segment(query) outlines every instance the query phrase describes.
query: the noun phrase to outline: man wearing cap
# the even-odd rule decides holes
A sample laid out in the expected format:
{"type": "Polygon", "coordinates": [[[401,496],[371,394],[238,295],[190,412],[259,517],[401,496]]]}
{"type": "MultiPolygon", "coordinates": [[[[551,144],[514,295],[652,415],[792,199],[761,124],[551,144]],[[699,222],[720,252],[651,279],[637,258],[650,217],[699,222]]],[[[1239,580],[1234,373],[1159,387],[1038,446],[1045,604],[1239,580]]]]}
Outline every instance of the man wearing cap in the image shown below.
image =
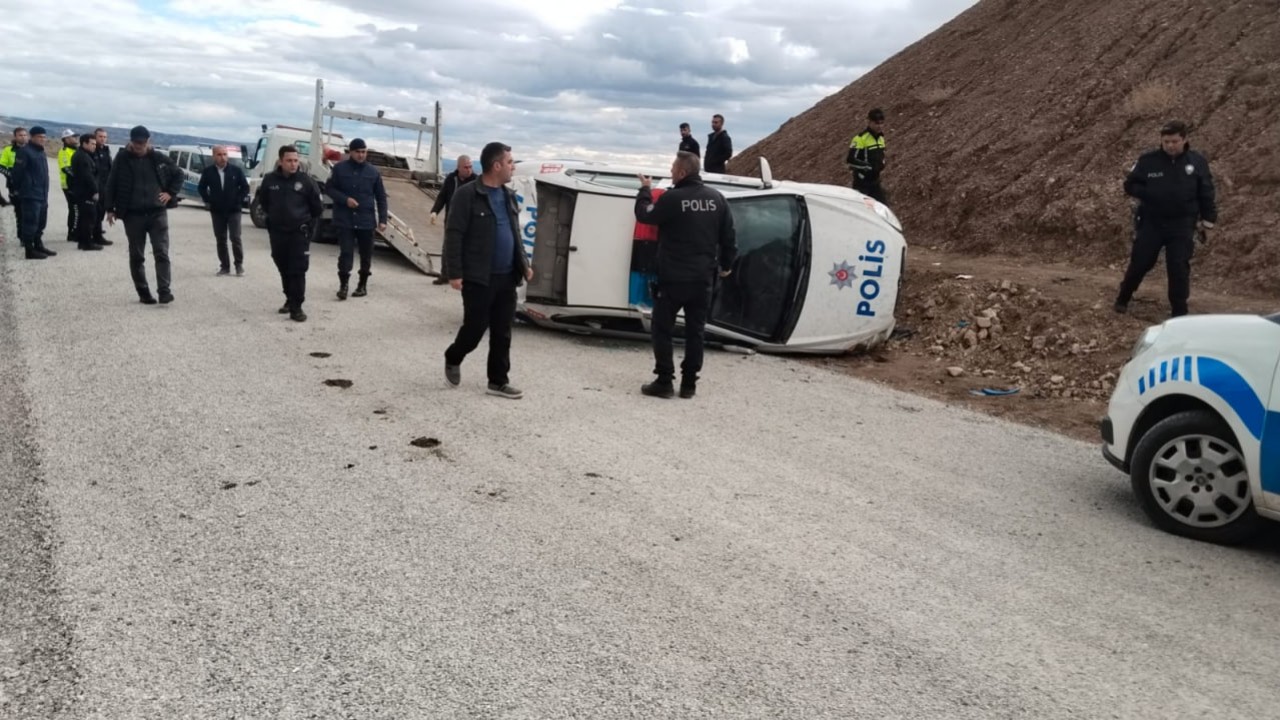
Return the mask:
{"type": "Polygon", "coordinates": [[[93,243],[93,233],[96,222],[96,209],[100,195],[95,157],[96,149],[96,136],[87,132],[78,139],[79,146],[73,155],[67,172],[68,182],[69,212],[74,211],[75,224],[72,230],[78,249],[84,251],[98,251],[103,249],[102,245],[93,243]]]}
{"type": "Polygon", "coordinates": [[[108,223],[113,224],[118,217],[123,221],[129,248],[131,274],[141,303],[154,304],[158,301],[151,295],[145,270],[145,248],[149,236],[155,263],[159,303],[166,304],[172,301],[167,207],[176,206],[178,193],[182,186],[183,174],[166,155],[151,148],[149,131],[143,126],[136,126],[130,130],[130,142],[116,154],[105,190],[108,223]]]}
{"type": "Polygon", "coordinates": [[[30,131],[29,141],[17,150],[10,178],[12,190],[21,202],[19,237],[27,259],[42,259],[58,254],[44,246],[42,237],[47,221],[49,182],[49,168],[44,152],[46,132],[42,126],[33,126],[30,131]]]}
{"type": "Polygon", "coordinates": [[[367,295],[367,280],[370,274],[374,230],[385,232],[388,215],[387,196],[381,175],[373,166],[367,163],[367,145],[363,139],[355,138],[349,145],[349,158],[336,164],[326,185],[326,192],[333,200],[333,223],[338,232],[340,247],[338,270],[340,285],[337,295],[339,300],[346,300],[348,293],[348,283],[353,263],[353,252],[358,245],[360,257],[359,281],[352,297],[361,297],[367,295]]]}
{"type": "Polygon", "coordinates": [[[880,182],[880,177],[885,165],[885,153],[886,145],[883,133],[885,114],[881,109],[875,108],[868,113],[868,123],[866,129],[851,140],[845,160],[853,174],[852,188],[887,205],[887,195],[880,182]]]}
{"type": "Polygon", "coordinates": [[[70,129],[64,129],[61,134],[62,146],[58,154],[59,178],[60,186],[67,204],[67,233],[66,240],[69,242],[73,241],[74,228],[76,223],[75,213],[77,209],[69,190],[69,176],[71,160],[77,149],[79,138],[78,134],[70,129]]]}
{"type": "Polygon", "coordinates": [[[237,277],[243,275],[243,250],[241,236],[241,226],[243,201],[250,191],[249,184],[242,170],[229,162],[229,152],[226,146],[219,145],[212,148],[214,164],[203,169],[197,190],[208,207],[212,221],[220,267],[217,276],[229,276],[233,258],[237,277]],[[231,258],[228,253],[228,237],[230,235],[231,258]]]}
{"type": "Polygon", "coordinates": [[[1201,154],[1191,150],[1187,141],[1188,127],[1183,121],[1172,121],[1160,128],[1161,147],[1141,155],[1124,182],[1125,193],[1139,201],[1137,227],[1129,263],[1120,286],[1113,310],[1123,314],[1146,274],[1153,268],[1163,248],[1165,255],[1168,279],[1168,297],[1173,318],[1187,314],[1190,289],[1190,262],[1193,254],[1196,232],[1212,228],[1217,219],[1215,189],[1208,162],[1201,154]]]}

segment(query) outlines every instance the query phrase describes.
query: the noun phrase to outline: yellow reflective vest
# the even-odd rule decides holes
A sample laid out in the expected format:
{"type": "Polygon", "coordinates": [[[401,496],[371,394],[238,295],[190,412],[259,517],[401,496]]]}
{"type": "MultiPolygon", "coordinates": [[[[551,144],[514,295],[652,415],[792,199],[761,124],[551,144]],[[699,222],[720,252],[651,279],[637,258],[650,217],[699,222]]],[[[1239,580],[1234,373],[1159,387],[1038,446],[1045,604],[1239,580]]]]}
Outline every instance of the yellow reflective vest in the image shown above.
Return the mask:
{"type": "Polygon", "coordinates": [[[75,153],[77,148],[64,146],[58,153],[58,159],[60,182],[61,187],[64,191],[68,189],[68,177],[70,172],[71,160],[75,153]]]}

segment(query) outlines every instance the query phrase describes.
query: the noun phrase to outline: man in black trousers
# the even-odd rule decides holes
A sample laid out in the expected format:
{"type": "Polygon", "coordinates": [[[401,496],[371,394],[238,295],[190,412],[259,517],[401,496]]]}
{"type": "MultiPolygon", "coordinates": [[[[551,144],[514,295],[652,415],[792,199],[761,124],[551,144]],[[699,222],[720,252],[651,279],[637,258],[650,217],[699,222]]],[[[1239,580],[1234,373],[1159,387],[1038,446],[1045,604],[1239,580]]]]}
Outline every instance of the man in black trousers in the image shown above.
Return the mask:
{"type": "Polygon", "coordinates": [[[228,149],[224,146],[215,146],[212,150],[214,164],[203,169],[198,186],[198,191],[210,212],[220,265],[217,276],[229,276],[233,258],[237,277],[244,275],[241,233],[242,210],[244,199],[249,195],[249,184],[242,170],[229,162],[228,149]],[[230,257],[228,251],[228,237],[231,245],[230,257]]]}
{"type": "Polygon", "coordinates": [[[681,151],[672,164],[671,175],[674,186],[653,201],[650,178],[640,175],[641,187],[636,198],[635,215],[637,221],[658,226],[657,281],[651,332],[657,379],[641,387],[642,393],[650,397],[670,398],[676,394],[674,386],[673,334],[678,313],[684,312],[685,353],[681,366],[680,397],[693,398],[703,361],[705,324],[709,312],[715,275],[727,278],[737,255],[736,236],[731,211],[725,198],[719,191],[702,183],[698,156],[681,151]]]}
{"type": "Polygon", "coordinates": [[[511,180],[515,167],[510,147],[496,141],[484,146],[481,156],[482,175],[479,180],[459,187],[454,196],[448,215],[445,239],[445,263],[451,287],[463,293],[464,319],[453,343],[445,352],[445,375],[449,385],[458,386],[461,381],[461,363],[479,344],[487,329],[489,337],[487,394],[512,399],[520,399],[523,392],[509,383],[510,348],[518,285],[534,276],[519,239],[518,210],[514,192],[504,186],[511,180]]]}
{"type": "Polygon", "coordinates": [[[299,171],[301,161],[298,149],[291,145],[280,147],[276,169],[266,175],[257,191],[256,199],[266,214],[272,257],[280,273],[286,303],[278,312],[289,315],[293,321],[302,322],[308,319],[302,308],[305,297],[305,275],[309,267],[309,247],[312,229],[319,220],[323,211],[323,203],[319,186],[309,174],[299,171]]]}

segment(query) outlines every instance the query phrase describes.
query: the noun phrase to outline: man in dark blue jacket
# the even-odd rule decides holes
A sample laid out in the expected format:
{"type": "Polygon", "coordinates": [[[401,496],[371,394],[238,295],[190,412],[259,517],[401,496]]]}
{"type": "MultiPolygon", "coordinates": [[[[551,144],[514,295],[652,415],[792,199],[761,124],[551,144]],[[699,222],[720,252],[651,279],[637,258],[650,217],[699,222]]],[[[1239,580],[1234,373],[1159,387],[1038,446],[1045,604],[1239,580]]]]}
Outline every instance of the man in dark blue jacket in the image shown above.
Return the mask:
{"type": "Polygon", "coordinates": [[[367,163],[367,145],[363,139],[355,138],[349,145],[349,158],[337,164],[333,169],[325,190],[333,200],[333,223],[339,235],[340,251],[338,270],[340,286],[336,296],[341,300],[347,299],[349,278],[353,264],[353,251],[358,245],[360,257],[359,283],[352,296],[361,297],[367,295],[367,279],[370,274],[374,230],[385,232],[388,215],[387,197],[381,175],[376,168],[367,163]]]}
{"type": "Polygon", "coordinates": [[[197,190],[210,211],[220,264],[218,276],[230,275],[230,261],[227,244],[229,235],[237,277],[243,275],[243,252],[241,236],[241,218],[244,199],[249,195],[249,184],[242,170],[229,163],[228,149],[224,146],[216,146],[212,149],[214,164],[203,169],[197,190]]]}
{"type": "Polygon", "coordinates": [[[1196,231],[1212,228],[1217,219],[1215,190],[1208,162],[1202,155],[1191,150],[1187,141],[1187,125],[1175,120],[1161,128],[1161,148],[1143,154],[1131,170],[1124,183],[1125,193],[1139,201],[1137,229],[1128,267],[1121,284],[1114,308],[1117,313],[1126,313],[1130,301],[1145,276],[1154,266],[1162,249],[1165,253],[1168,278],[1168,296],[1173,318],[1187,314],[1190,289],[1190,263],[1194,249],[1196,231]]]}
{"type": "Polygon", "coordinates": [[[48,161],[44,153],[45,129],[40,126],[33,126],[29,133],[29,142],[18,148],[10,177],[12,193],[20,199],[21,205],[19,235],[20,241],[25,250],[25,259],[43,259],[47,256],[53,256],[57,253],[45,247],[42,241],[42,235],[47,223],[49,182],[48,161]]]}

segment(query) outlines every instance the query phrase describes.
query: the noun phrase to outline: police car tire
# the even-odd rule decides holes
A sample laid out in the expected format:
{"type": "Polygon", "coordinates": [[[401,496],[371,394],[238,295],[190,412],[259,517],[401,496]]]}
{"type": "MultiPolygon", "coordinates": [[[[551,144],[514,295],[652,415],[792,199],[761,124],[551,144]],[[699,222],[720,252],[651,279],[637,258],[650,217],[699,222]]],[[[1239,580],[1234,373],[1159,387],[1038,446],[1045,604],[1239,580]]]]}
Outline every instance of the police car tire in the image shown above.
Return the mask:
{"type": "Polygon", "coordinates": [[[255,198],[250,205],[249,212],[252,224],[256,227],[262,229],[266,229],[266,217],[259,201],[255,198]]]}
{"type": "Polygon", "coordinates": [[[1225,525],[1213,528],[1202,528],[1184,524],[1165,511],[1155,498],[1150,481],[1150,468],[1157,452],[1167,443],[1176,438],[1189,435],[1200,435],[1214,438],[1240,452],[1240,446],[1229,426],[1212,411],[1194,410],[1175,414],[1157,423],[1146,432],[1135,445],[1131,466],[1131,485],[1145,514],[1161,529],[1174,534],[1206,542],[1224,545],[1233,545],[1247,541],[1259,532],[1267,522],[1257,513],[1251,494],[1248,506],[1236,519],[1225,525]]]}

